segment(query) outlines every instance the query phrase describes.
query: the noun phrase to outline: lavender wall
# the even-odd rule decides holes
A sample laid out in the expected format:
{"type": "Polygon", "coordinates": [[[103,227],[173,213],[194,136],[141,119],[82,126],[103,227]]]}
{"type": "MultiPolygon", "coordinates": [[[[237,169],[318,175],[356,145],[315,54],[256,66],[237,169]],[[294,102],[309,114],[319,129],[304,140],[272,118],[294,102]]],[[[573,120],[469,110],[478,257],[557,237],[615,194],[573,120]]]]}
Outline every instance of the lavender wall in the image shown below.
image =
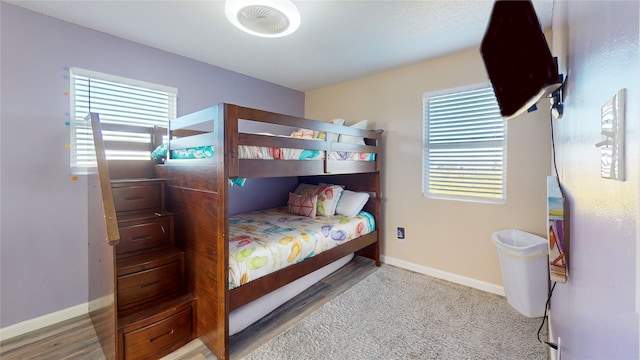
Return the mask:
{"type": "MultiPolygon", "coordinates": [[[[178,88],[178,114],[184,114],[221,102],[226,102],[299,116],[304,115],[304,94],[299,92],[118,38],[34,13],[5,3],[0,3],[1,45],[1,66],[0,201],[2,208],[0,215],[0,328],[87,302],[87,185],[85,177],[72,182],[69,172],[69,153],[65,146],[69,141],[68,128],[65,123],[68,119],[69,108],[67,67],[77,67],[162,84],[178,88]]],[[[234,209],[246,209],[267,188],[279,188],[275,182],[253,180],[239,196],[234,209]]],[[[288,183],[276,192],[285,194],[294,185],[288,183]]]]}
{"type": "Polygon", "coordinates": [[[560,57],[561,68],[568,76],[564,117],[554,124],[559,174],[570,208],[570,242],[569,279],[566,284],[557,284],[551,300],[551,332],[553,341],[561,340],[561,356],[562,360],[581,359],[638,359],[638,316],[636,309],[638,210],[640,149],[638,140],[640,135],[639,80],[639,1],[562,1],[556,0],[554,9],[553,36],[554,53],[560,57]],[[600,175],[600,150],[594,146],[603,139],[600,133],[600,111],[605,102],[622,88],[627,88],[626,123],[626,162],[627,178],[624,182],[602,179],[600,175]]]}
{"type": "Polygon", "coordinates": [[[264,209],[276,206],[285,205],[288,198],[288,193],[294,191],[298,183],[298,179],[294,177],[286,178],[247,179],[244,187],[232,186],[229,190],[229,196],[230,200],[229,209],[229,215],[256,209],[264,209]]]}

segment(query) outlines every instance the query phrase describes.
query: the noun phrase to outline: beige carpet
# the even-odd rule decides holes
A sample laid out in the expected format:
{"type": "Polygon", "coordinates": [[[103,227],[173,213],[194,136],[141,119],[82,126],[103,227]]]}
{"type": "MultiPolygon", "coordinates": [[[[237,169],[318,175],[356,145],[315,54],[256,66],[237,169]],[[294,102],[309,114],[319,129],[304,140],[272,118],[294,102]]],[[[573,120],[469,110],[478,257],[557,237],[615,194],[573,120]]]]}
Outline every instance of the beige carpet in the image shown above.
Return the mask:
{"type": "MultiPolygon", "coordinates": [[[[455,359],[548,359],[546,344],[539,343],[536,334],[542,318],[531,319],[524,317],[511,307],[503,297],[440,280],[387,265],[384,265],[375,272],[325,305],[310,316],[248,355],[246,359],[455,359]]],[[[544,329],[541,338],[547,339],[544,329]]]]}

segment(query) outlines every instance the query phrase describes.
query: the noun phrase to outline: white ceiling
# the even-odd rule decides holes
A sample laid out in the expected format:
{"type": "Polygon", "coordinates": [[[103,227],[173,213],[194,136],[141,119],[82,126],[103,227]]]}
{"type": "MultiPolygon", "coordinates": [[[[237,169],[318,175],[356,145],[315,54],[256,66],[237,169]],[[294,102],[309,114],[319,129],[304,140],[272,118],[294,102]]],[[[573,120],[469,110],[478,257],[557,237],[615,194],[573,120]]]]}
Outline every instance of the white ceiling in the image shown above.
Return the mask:
{"type": "MultiPolygon", "coordinates": [[[[68,1],[24,1],[2,0],[8,3],[133,41],[301,91],[307,91],[350,80],[385,70],[422,61],[458,51],[479,47],[494,1],[484,0],[358,1],[293,1],[300,11],[302,22],[298,32],[284,38],[257,38],[242,32],[228,22],[224,14],[224,1],[68,1]]],[[[534,0],[534,5],[543,29],[551,26],[553,0],[534,0]]]]}

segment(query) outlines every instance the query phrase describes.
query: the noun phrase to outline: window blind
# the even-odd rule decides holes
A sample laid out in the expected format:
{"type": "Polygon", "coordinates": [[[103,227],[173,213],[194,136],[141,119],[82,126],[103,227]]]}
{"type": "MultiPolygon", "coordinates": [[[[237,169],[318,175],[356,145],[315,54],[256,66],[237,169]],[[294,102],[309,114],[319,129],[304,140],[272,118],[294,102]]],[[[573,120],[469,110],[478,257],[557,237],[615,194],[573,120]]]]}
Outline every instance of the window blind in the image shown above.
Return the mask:
{"type": "MultiPolygon", "coordinates": [[[[91,171],[96,166],[91,125],[86,120],[86,116],[91,112],[99,113],[101,124],[116,124],[132,125],[150,128],[156,126],[167,127],[169,120],[176,117],[176,105],[177,89],[165,86],[110,75],[77,68],[72,68],[70,72],[71,122],[71,164],[72,174],[85,174],[91,171]]],[[[150,134],[103,130],[103,137],[105,141],[115,141],[123,143],[151,143],[150,134]]],[[[107,150],[106,155],[108,160],[146,160],[150,158],[150,151],[107,150]]]]}
{"type": "Polygon", "coordinates": [[[423,161],[423,192],[426,196],[492,202],[504,202],[506,194],[506,122],[502,119],[493,90],[490,86],[461,91],[453,91],[442,94],[431,94],[424,97],[424,117],[425,125],[423,161]]]}

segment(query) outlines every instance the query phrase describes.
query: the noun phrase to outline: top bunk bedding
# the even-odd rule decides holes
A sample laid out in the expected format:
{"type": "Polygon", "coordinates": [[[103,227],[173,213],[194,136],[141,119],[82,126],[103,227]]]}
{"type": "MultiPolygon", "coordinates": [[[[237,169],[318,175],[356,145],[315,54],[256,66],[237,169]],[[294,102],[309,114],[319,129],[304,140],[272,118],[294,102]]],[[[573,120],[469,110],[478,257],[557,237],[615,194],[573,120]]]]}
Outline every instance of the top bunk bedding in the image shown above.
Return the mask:
{"type": "MultiPolygon", "coordinates": [[[[279,160],[321,160],[325,158],[325,152],[314,149],[302,149],[275,147],[241,145],[238,147],[239,159],[279,160]]],[[[170,159],[205,159],[214,157],[215,151],[214,146],[200,146],[200,147],[172,150],[170,154],[170,159]]],[[[328,159],[333,160],[370,161],[375,161],[375,153],[365,153],[342,151],[332,151],[328,153],[328,159]]],[[[156,148],[150,155],[157,160],[163,160],[167,158],[168,154],[168,143],[163,143],[156,148]]]]}
{"type": "Polygon", "coordinates": [[[219,104],[212,107],[174,119],[169,124],[168,144],[160,147],[154,153],[155,157],[164,159],[163,164],[168,166],[179,165],[196,166],[225,164],[229,170],[227,174],[228,178],[239,178],[318,175],[378,172],[380,168],[382,130],[367,130],[367,120],[348,126],[342,125],[345,120],[318,121],[226,104],[219,104]],[[255,124],[259,129],[274,128],[278,130],[268,132],[281,133],[283,129],[289,129],[290,136],[276,135],[264,133],[251,133],[239,131],[239,125],[255,124]]]}

